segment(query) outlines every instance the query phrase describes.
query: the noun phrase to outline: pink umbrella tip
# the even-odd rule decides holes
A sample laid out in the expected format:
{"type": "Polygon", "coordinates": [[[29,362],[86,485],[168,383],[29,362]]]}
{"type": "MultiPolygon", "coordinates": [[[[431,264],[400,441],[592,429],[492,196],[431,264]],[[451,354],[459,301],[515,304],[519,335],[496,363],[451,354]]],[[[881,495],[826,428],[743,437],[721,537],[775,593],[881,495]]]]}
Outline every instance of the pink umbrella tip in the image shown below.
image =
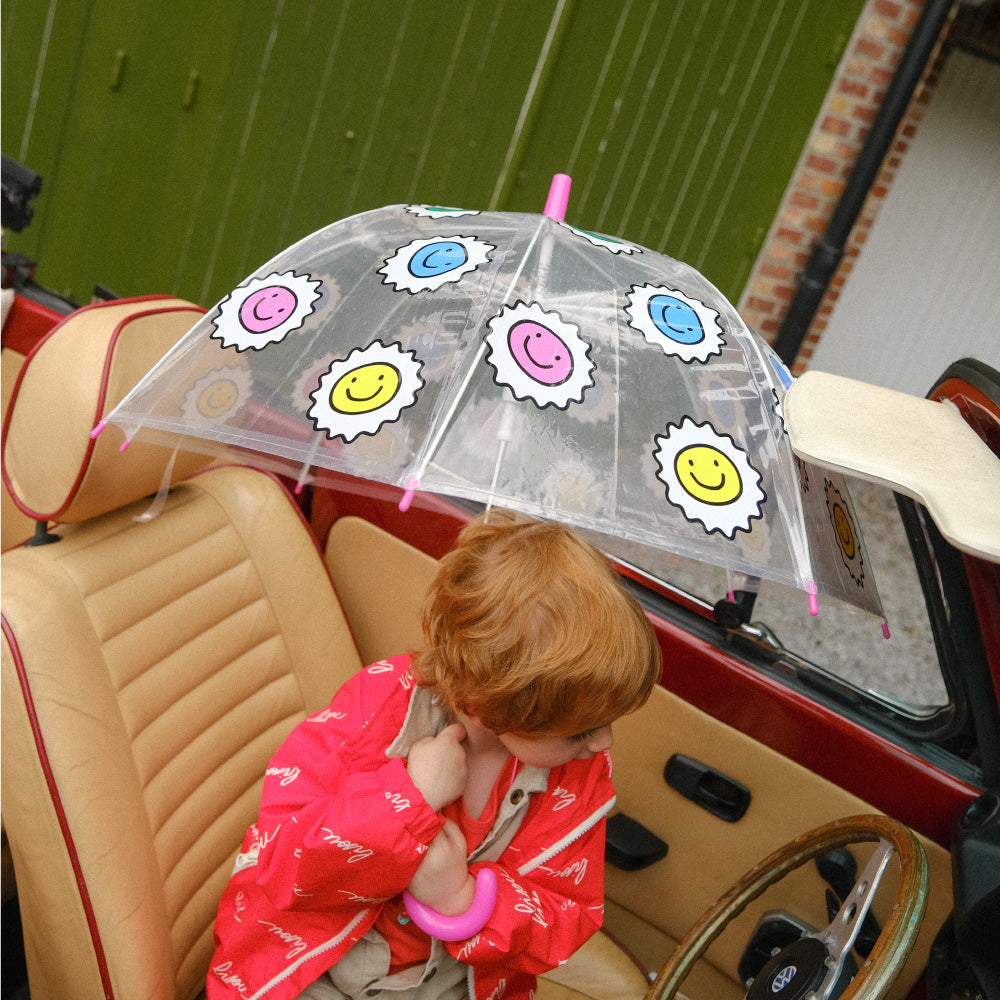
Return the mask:
{"type": "Polygon", "coordinates": [[[107,425],[105,421],[101,420],[95,426],[90,433],[91,439],[96,439],[103,431],[107,425]]]}
{"type": "Polygon", "coordinates": [[[398,509],[402,512],[408,511],[415,495],[415,492],[419,485],[419,480],[415,477],[410,477],[405,484],[405,491],[398,505],[398,509]]]}
{"type": "Polygon", "coordinates": [[[131,443],[131,439],[126,438],[120,446],[119,451],[123,453],[128,449],[131,443]]]}
{"type": "Polygon", "coordinates": [[[808,603],[810,615],[815,617],[819,615],[818,598],[818,589],[814,581],[810,580],[806,582],[806,589],[808,597],[808,603]]]}
{"type": "Polygon", "coordinates": [[[890,639],[890,632],[888,622],[883,621],[881,625],[882,634],[885,639],[890,639]]]}
{"type": "Polygon", "coordinates": [[[565,217],[572,180],[568,175],[559,173],[553,176],[544,210],[544,215],[562,222],[565,217]]]}

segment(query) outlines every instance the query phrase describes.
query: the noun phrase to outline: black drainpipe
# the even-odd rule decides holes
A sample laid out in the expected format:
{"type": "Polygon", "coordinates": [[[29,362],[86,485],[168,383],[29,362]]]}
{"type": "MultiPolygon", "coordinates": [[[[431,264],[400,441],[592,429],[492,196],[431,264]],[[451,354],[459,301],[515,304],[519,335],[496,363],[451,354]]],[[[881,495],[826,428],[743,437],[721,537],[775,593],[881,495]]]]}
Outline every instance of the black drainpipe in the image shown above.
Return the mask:
{"type": "Polygon", "coordinates": [[[847,241],[943,30],[949,19],[954,0],[927,0],[872,125],[870,132],[823,234],[813,247],[806,267],[797,277],[797,287],[773,345],[775,352],[790,368],[795,358],[842,258],[847,241]]]}

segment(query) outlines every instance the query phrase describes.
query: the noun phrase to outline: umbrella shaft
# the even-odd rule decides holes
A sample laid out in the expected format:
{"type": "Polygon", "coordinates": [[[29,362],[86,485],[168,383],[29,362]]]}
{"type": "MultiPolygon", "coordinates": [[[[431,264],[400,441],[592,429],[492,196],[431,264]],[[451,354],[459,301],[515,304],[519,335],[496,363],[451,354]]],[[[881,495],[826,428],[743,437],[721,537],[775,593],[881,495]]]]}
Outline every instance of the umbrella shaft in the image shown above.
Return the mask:
{"type": "MultiPolygon", "coordinates": [[[[453,395],[448,409],[443,416],[417,462],[411,478],[420,481],[440,442],[450,425],[472,379],[476,373],[486,347],[485,341],[480,344],[475,358],[467,368],[465,376],[457,391],[453,395]]],[[[537,241],[542,228],[546,221],[546,217],[542,216],[510,282],[502,302],[507,302],[519,279],[537,241]]]]}

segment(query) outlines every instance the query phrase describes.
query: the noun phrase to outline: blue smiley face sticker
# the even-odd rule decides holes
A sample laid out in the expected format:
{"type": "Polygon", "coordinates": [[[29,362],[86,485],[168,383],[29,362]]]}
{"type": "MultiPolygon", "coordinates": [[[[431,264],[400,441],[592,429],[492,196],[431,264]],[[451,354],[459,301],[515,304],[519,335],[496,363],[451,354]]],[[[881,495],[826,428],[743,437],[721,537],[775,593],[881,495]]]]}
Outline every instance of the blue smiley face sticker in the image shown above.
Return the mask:
{"type": "Polygon", "coordinates": [[[719,312],[707,304],[676,289],[646,284],[632,287],[626,308],[630,326],[639,331],[650,344],[661,349],[666,355],[677,357],[687,364],[693,361],[705,362],[710,356],[721,353],[723,343],[721,318],[719,312]]]}
{"type": "Polygon", "coordinates": [[[705,338],[705,332],[700,319],[695,311],[691,306],[672,295],[658,294],[651,297],[648,304],[648,309],[651,321],[665,336],[680,344],[691,345],[700,343],[705,338]]]}
{"type": "Polygon", "coordinates": [[[451,240],[443,240],[428,244],[418,249],[409,260],[408,268],[411,274],[418,278],[427,278],[446,274],[464,265],[468,259],[468,255],[462,243],[451,240]]]}
{"type": "Polygon", "coordinates": [[[397,250],[385,260],[377,272],[383,275],[383,283],[392,286],[398,291],[414,293],[437,290],[446,283],[459,281],[462,277],[487,263],[495,246],[477,238],[454,235],[415,240],[397,250]]]}

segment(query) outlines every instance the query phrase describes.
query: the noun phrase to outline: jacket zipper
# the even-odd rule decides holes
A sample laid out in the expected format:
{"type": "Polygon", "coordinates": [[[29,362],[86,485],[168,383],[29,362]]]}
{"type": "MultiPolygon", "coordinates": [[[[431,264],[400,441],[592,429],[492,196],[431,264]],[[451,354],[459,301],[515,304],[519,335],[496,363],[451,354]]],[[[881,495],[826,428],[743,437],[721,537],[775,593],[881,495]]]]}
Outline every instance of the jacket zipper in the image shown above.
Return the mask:
{"type": "Polygon", "coordinates": [[[517,868],[518,874],[525,875],[549,860],[566,847],[581,837],[598,823],[615,805],[616,797],[612,796],[609,800],[588,817],[572,831],[532,860],[517,868]]]}
{"type": "Polygon", "coordinates": [[[337,946],[371,911],[366,909],[358,913],[351,923],[332,939],[318,946],[310,952],[302,956],[295,962],[288,966],[257,991],[249,1000],[258,1000],[286,979],[298,968],[306,962],[337,946]]]}

